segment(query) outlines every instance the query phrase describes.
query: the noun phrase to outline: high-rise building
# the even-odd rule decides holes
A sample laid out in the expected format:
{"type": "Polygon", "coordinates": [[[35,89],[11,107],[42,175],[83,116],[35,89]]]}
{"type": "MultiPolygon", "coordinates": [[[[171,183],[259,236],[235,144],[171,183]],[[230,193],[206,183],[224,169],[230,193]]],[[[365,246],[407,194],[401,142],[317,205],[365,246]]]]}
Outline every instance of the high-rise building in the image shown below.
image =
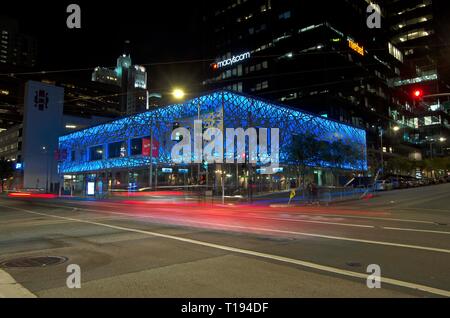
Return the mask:
{"type": "Polygon", "coordinates": [[[20,32],[19,25],[17,21],[4,16],[0,16],[0,73],[3,73],[0,77],[0,131],[14,126],[22,121],[22,114],[24,90],[24,80],[15,77],[13,73],[23,71],[27,72],[36,65],[37,53],[37,41],[33,38],[20,32]]]}
{"type": "Polygon", "coordinates": [[[20,33],[19,26],[16,20],[14,20],[0,15],[0,68],[9,67],[33,67],[36,65],[37,49],[37,41],[30,36],[20,33]]]}
{"type": "Polygon", "coordinates": [[[117,58],[116,68],[112,69],[104,67],[99,67],[95,68],[92,74],[92,81],[113,85],[121,88],[121,96],[120,101],[122,113],[131,114],[149,109],[148,108],[147,73],[145,67],[138,65],[132,65],[132,63],[130,55],[123,54],[117,58]]]}
{"type": "MultiPolygon", "coordinates": [[[[407,155],[417,152],[414,143],[403,141],[400,133],[393,128],[398,123],[389,116],[392,110],[402,109],[407,102],[407,97],[398,98],[391,84],[393,79],[399,76],[403,63],[402,51],[390,40],[388,28],[368,28],[367,23],[367,8],[371,1],[360,0],[312,1],[289,0],[283,1],[260,0],[222,0],[209,2],[209,7],[205,16],[205,42],[209,44],[205,52],[208,57],[216,57],[207,67],[204,85],[206,89],[226,88],[255,95],[305,109],[320,115],[346,122],[366,130],[368,138],[368,150],[380,159],[380,152],[385,152],[385,157],[392,155],[407,155]]],[[[382,25],[386,25],[387,21],[383,6],[380,11],[382,25]]]]}
{"type": "Polygon", "coordinates": [[[393,80],[393,86],[397,88],[397,94],[411,97],[410,102],[401,114],[395,113],[390,116],[398,121],[400,125],[410,129],[410,133],[405,137],[422,147],[423,153],[428,156],[449,154],[443,142],[450,137],[450,97],[444,93],[450,93],[449,79],[444,77],[448,70],[448,40],[444,30],[440,27],[440,23],[445,19],[445,9],[440,6],[438,1],[432,0],[384,0],[390,31],[391,42],[397,46],[402,53],[404,62],[401,69],[401,75],[393,80]]]}
{"type": "Polygon", "coordinates": [[[120,104],[121,91],[119,87],[105,84],[97,82],[69,79],[65,76],[54,76],[47,76],[41,81],[64,88],[64,114],[79,116],[104,116],[113,118],[121,115],[120,104]]]}
{"type": "Polygon", "coordinates": [[[0,76],[0,131],[7,129],[19,123],[21,123],[22,119],[23,100],[24,90],[24,81],[15,77],[9,76],[0,76]]]}

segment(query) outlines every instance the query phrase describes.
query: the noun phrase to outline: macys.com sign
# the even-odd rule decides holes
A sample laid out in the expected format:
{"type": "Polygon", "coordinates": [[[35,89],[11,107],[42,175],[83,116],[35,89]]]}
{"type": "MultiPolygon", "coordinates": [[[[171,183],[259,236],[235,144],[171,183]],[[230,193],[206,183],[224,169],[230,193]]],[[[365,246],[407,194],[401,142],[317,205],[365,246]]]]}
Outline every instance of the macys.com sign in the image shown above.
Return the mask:
{"type": "Polygon", "coordinates": [[[216,69],[221,68],[225,66],[230,66],[236,63],[244,60],[250,58],[251,55],[250,52],[247,52],[242,54],[233,56],[232,57],[218,62],[214,64],[213,63],[213,68],[216,69]]]}

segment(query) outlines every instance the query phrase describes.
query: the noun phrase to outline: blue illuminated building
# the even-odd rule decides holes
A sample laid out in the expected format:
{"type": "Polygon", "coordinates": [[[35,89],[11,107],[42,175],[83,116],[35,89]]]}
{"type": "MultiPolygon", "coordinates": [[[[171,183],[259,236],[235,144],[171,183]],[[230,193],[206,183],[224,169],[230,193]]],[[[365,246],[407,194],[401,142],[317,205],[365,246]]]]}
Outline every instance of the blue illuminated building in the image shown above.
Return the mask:
{"type": "MultiPolygon", "coordinates": [[[[350,171],[367,170],[366,151],[366,132],[360,129],[302,111],[230,91],[216,91],[179,104],[175,104],[117,119],[113,121],[68,134],[59,137],[59,148],[64,150],[68,154],[64,161],[60,162],[59,171],[61,175],[70,175],[75,179],[82,176],[93,179],[104,178],[102,184],[109,184],[114,188],[114,182],[129,184],[137,182],[140,187],[148,186],[150,159],[149,151],[143,151],[146,142],[149,147],[149,140],[153,141],[152,161],[158,174],[163,176],[163,183],[172,184],[179,182],[175,177],[170,178],[168,173],[164,174],[163,168],[173,168],[172,173],[183,179],[184,184],[197,182],[201,174],[214,174],[215,168],[210,166],[193,164],[189,165],[183,164],[177,165],[172,162],[170,155],[172,147],[177,141],[171,141],[171,134],[174,128],[179,127],[193,128],[194,119],[201,119],[205,128],[212,127],[239,128],[280,128],[280,165],[285,168],[284,179],[289,166],[296,166],[289,155],[294,136],[309,133],[317,135],[319,139],[330,143],[337,140],[361,149],[358,160],[350,162],[343,162],[337,168],[350,171]]],[[[238,185],[240,177],[245,181],[245,167],[232,168],[230,164],[223,164],[228,174],[238,185]]],[[[324,160],[319,160],[310,165],[320,168],[332,167],[333,164],[324,160]]],[[[278,170],[283,174],[283,169],[278,170]]]]}

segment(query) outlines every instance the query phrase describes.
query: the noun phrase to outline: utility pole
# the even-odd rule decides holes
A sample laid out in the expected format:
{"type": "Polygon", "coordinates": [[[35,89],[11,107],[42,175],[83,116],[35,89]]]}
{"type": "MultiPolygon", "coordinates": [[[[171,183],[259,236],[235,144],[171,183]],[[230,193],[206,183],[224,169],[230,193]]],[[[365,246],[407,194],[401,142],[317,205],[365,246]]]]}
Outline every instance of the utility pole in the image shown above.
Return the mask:
{"type": "MultiPolygon", "coordinates": [[[[197,166],[198,170],[197,181],[199,186],[200,184],[200,177],[201,163],[199,162],[197,166]]],[[[201,110],[200,100],[197,105],[197,112],[198,114],[197,119],[200,120],[200,108],[201,110]]],[[[203,133],[203,124],[202,126],[202,135],[203,133]]],[[[202,146],[203,148],[203,145],[202,146]]]]}
{"type": "Polygon", "coordinates": [[[433,141],[430,141],[430,159],[433,159],[433,149],[432,144],[433,146],[433,141]]]}
{"type": "Polygon", "coordinates": [[[380,128],[380,148],[381,164],[381,171],[383,175],[384,173],[384,166],[383,149],[383,132],[384,134],[383,128],[380,128]]]}
{"type": "MultiPolygon", "coordinates": [[[[224,155],[222,150],[222,161],[221,178],[222,196],[222,204],[225,204],[225,191],[224,172],[225,168],[224,161],[224,155]]],[[[222,139],[225,140],[224,121],[224,92],[222,92],[222,103],[221,107],[222,117],[222,139]]]]}
{"type": "Polygon", "coordinates": [[[153,157],[152,155],[153,151],[153,116],[151,113],[150,128],[150,151],[149,156],[150,160],[149,165],[149,186],[150,190],[152,189],[152,185],[153,167],[152,161],[153,157]]]}

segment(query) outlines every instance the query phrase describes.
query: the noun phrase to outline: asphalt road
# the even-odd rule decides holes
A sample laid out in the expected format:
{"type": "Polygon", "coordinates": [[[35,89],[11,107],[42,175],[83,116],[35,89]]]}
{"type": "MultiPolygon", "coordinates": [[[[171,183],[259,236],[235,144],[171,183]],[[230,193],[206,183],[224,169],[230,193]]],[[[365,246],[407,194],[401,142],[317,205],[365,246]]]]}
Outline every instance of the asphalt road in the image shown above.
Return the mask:
{"type": "Polygon", "coordinates": [[[141,201],[131,198],[113,202],[52,199],[45,200],[6,198],[0,198],[0,263],[18,258],[40,256],[62,256],[68,258],[64,264],[41,267],[10,267],[0,264],[0,296],[76,297],[450,297],[450,184],[441,185],[387,192],[375,198],[326,207],[272,207],[256,205],[216,205],[180,201],[168,202],[164,200],[141,201]],[[66,286],[67,268],[71,264],[78,264],[81,270],[81,289],[71,289],[66,286]],[[372,263],[381,268],[381,288],[367,288],[367,267],[372,263]]]}

